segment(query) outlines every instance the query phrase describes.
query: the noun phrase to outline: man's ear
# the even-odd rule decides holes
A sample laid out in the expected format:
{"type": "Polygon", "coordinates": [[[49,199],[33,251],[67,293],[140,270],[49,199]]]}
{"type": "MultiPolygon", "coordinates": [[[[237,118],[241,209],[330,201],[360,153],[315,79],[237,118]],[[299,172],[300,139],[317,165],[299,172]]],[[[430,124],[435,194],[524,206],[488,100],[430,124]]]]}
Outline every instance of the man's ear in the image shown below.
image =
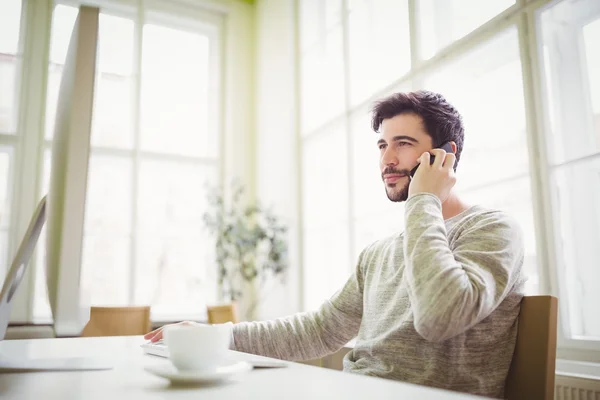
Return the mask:
{"type": "Polygon", "coordinates": [[[451,141],[450,143],[452,148],[452,151],[455,155],[457,151],[457,146],[455,142],[451,141]]]}

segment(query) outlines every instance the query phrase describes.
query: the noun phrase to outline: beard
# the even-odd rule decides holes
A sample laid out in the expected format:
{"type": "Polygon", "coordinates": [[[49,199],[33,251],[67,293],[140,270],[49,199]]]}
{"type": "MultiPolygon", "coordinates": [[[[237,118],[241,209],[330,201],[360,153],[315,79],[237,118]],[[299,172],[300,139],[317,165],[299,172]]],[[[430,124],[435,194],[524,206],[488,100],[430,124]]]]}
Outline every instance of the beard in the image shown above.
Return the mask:
{"type": "Polygon", "coordinates": [[[384,183],[384,186],[388,199],[393,202],[403,202],[407,200],[409,191],[410,179],[407,183],[403,184],[399,182],[395,183],[386,184],[383,178],[384,174],[402,174],[409,178],[410,170],[397,170],[389,167],[384,170],[382,174],[382,179],[384,183]]]}

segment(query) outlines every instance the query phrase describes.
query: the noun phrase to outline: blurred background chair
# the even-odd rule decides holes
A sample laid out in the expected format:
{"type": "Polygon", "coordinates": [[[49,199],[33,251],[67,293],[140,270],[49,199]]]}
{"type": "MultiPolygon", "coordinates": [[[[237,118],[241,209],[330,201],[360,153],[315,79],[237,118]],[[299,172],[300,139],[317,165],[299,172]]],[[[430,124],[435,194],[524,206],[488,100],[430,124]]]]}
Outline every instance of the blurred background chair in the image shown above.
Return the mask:
{"type": "Polygon", "coordinates": [[[230,304],[214,306],[207,306],[208,324],[217,324],[229,322],[238,323],[237,309],[235,303],[230,304]]]}
{"type": "Polygon", "coordinates": [[[137,307],[91,307],[90,314],[90,318],[81,335],[83,337],[108,336],[120,336],[143,335],[151,330],[150,310],[150,306],[141,306],[137,307]]]}

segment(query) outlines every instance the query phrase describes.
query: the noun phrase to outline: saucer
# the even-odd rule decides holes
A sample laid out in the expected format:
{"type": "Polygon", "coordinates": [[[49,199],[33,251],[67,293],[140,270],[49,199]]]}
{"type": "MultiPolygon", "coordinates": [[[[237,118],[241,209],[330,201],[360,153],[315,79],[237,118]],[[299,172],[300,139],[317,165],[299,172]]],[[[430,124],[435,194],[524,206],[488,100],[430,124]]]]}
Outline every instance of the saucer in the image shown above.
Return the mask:
{"type": "Polygon", "coordinates": [[[229,365],[218,367],[216,369],[207,371],[178,371],[173,365],[169,363],[158,365],[145,367],[146,371],[160,377],[166,378],[174,384],[190,384],[213,383],[232,378],[232,377],[249,371],[253,368],[251,364],[242,361],[229,365]]]}

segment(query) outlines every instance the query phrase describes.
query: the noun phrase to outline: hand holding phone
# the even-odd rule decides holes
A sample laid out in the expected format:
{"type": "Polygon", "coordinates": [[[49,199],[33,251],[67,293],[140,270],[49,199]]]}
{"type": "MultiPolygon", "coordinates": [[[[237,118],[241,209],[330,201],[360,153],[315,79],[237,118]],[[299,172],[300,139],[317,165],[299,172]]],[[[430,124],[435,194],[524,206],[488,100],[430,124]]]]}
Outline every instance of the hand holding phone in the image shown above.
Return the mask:
{"type": "MultiPolygon", "coordinates": [[[[448,153],[454,153],[450,142],[446,142],[441,146],[438,148],[445,150],[447,154],[448,153]]],[[[417,164],[411,171],[410,173],[410,177],[412,178],[416,172],[420,165],[421,164],[417,164]]],[[[432,154],[430,157],[430,164],[434,164],[435,156],[432,154]]]]}
{"type": "Polygon", "coordinates": [[[408,196],[409,199],[418,194],[425,193],[429,193],[434,195],[439,198],[442,203],[447,199],[456,182],[456,178],[454,170],[456,159],[451,143],[445,143],[438,148],[423,153],[419,159],[419,165],[411,171],[411,179],[408,196]],[[427,164],[434,164],[435,153],[440,157],[446,157],[442,160],[438,160],[435,164],[437,168],[427,164]],[[422,165],[421,171],[417,168],[422,165]],[[416,174],[417,170],[420,173],[416,174]]]}

